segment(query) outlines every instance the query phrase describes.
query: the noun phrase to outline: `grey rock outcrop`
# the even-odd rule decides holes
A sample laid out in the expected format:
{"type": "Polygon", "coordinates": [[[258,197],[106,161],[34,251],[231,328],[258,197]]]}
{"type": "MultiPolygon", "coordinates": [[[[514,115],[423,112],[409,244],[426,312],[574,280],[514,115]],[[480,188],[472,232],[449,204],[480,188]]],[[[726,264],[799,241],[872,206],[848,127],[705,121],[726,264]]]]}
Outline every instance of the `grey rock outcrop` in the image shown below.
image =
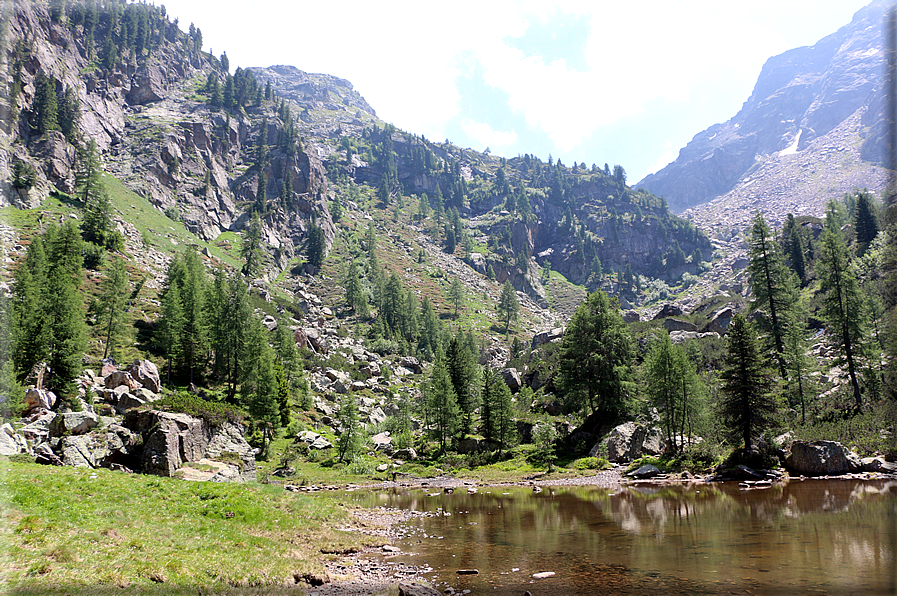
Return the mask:
{"type": "Polygon", "coordinates": [[[818,441],[812,442],[794,441],[791,446],[791,454],[786,458],[785,465],[790,473],[808,476],[820,476],[839,475],[861,471],[863,467],[861,460],[841,444],[833,441],[818,441]]]}
{"type": "Polygon", "coordinates": [[[152,362],[148,360],[140,360],[138,359],[128,366],[126,370],[136,382],[140,383],[145,388],[154,393],[159,393],[161,390],[161,382],[157,366],[152,362]]]}
{"type": "Polygon", "coordinates": [[[595,444],[589,452],[589,456],[594,457],[606,449],[609,462],[624,462],[631,461],[645,455],[659,455],[663,449],[663,433],[659,428],[649,427],[632,422],[627,422],[616,427],[606,436],[602,440],[595,444]]]}
{"type": "Polygon", "coordinates": [[[49,424],[49,430],[50,436],[57,437],[65,434],[78,435],[85,434],[98,425],[98,416],[90,412],[82,411],[80,412],[58,413],[49,424]]]}
{"type": "Polygon", "coordinates": [[[51,391],[33,388],[27,389],[24,401],[26,410],[30,410],[38,408],[48,410],[52,408],[55,404],[57,399],[56,395],[51,391]]]}
{"type": "Polygon", "coordinates": [[[0,426],[0,455],[9,456],[21,453],[28,453],[30,450],[27,441],[24,436],[16,432],[9,423],[0,426]]]}

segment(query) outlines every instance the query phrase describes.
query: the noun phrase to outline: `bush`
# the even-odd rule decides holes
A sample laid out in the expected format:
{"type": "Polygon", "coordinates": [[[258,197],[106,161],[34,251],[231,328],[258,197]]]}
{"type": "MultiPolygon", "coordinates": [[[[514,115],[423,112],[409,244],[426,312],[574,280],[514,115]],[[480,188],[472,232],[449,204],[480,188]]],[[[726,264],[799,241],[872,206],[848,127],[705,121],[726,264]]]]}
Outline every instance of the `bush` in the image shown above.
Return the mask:
{"type": "Polygon", "coordinates": [[[242,424],[244,419],[249,418],[247,413],[233,406],[217,402],[208,401],[184,391],[173,394],[169,394],[162,399],[152,404],[154,408],[170,412],[183,413],[203,419],[213,426],[219,425],[226,421],[236,424],[242,424]]]}
{"type": "Polygon", "coordinates": [[[570,466],[571,467],[577,470],[606,470],[612,467],[610,463],[607,459],[600,457],[585,457],[573,461],[570,466]]]}

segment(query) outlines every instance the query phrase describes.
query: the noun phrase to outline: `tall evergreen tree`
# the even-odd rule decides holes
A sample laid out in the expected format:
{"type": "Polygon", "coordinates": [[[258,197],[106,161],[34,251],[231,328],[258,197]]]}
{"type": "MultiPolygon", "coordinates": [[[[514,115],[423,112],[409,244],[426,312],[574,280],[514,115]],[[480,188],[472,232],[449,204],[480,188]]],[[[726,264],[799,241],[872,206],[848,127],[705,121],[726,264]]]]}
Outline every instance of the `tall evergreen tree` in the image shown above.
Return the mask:
{"type": "Polygon", "coordinates": [[[862,396],[858,375],[858,357],[862,352],[866,331],[866,321],[865,304],[860,292],[855,272],[851,265],[847,247],[839,228],[826,225],[820,254],[818,260],[817,271],[825,290],[824,301],[824,310],[830,333],[841,349],[842,355],[847,366],[856,409],[862,410],[862,396]]]}
{"type": "Polygon", "coordinates": [[[80,109],[80,101],[73,86],[66,86],[63,96],[58,106],[58,113],[57,118],[60,129],[70,144],[75,145],[78,143],[80,132],[80,122],[81,118],[80,109]]]}
{"type": "Polygon", "coordinates": [[[350,458],[361,449],[361,424],[359,420],[358,407],[354,396],[350,394],[346,394],[340,399],[338,417],[338,421],[340,429],[340,433],[337,445],[338,455],[340,462],[350,458]]]}
{"type": "Polygon", "coordinates": [[[347,305],[351,308],[360,316],[364,317],[368,315],[367,300],[363,293],[357,265],[353,259],[349,261],[344,279],[345,298],[347,305]]]}
{"type": "Polygon", "coordinates": [[[516,319],[519,313],[520,308],[516,293],[510,281],[506,281],[502,288],[502,291],[499,300],[498,308],[499,316],[506,322],[506,334],[509,334],[511,321],[516,319]]]}
{"type": "Polygon", "coordinates": [[[59,130],[58,117],[58,101],[54,79],[49,78],[41,72],[38,72],[34,84],[35,88],[33,104],[33,110],[32,127],[38,135],[42,135],[51,130],[59,130]]]}
{"type": "Polygon", "coordinates": [[[866,244],[872,242],[879,233],[879,227],[876,208],[873,196],[869,193],[864,191],[856,193],[856,207],[854,223],[856,232],[856,239],[859,244],[866,244]]]}
{"type": "Polygon", "coordinates": [[[748,270],[750,278],[751,290],[754,296],[754,306],[768,309],[769,321],[769,332],[772,340],[780,373],[784,379],[786,375],[784,353],[784,344],[786,311],[796,298],[794,284],[788,270],[783,263],[772,234],[759,210],[755,215],[751,233],[748,270]]]}
{"type": "Polygon", "coordinates": [[[105,344],[103,358],[109,357],[116,358],[118,351],[118,345],[122,329],[127,298],[130,293],[128,275],[124,261],[121,257],[113,257],[111,266],[107,268],[100,286],[98,320],[104,327],[105,344]]]}
{"type": "Polygon", "coordinates": [[[245,276],[252,278],[256,277],[261,270],[262,262],[262,237],[261,222],[257,212],[253,214],[243,240],[241,250],[241,256],[244,261],[242,272],[245,276]]]}
{"type": "Polygon", "coordinates": [[[326,240],[323,230],[314,222],[310,223],[306,244],[306,257],[310,265],[316,269],[321,268],[326,256],[326,240]]]}
{"type": "Polygon", "coordinates": [[[183,355],[186,368],[189,373],[189,382],[194,382],[194,374],[200,365],[208,347],[208,337],[209,331],[205,314],[206,280],[205,270],[195,250],[188,250],[183,257],[183,278],[179,289],[183,306],[184,322],[182,340],[183,355]]]}
{"type": "Polygon", "coordinates": [[[424,390],[435,431],[442,453],[446,451],[449,441],[457,432],[460,414],[456,394],[449,375],[444,358],[439,355],[434,364],[430,377],[424,390]]]}
{"type": "Polygon", "coordinates": [[[99,153],[95,139],[90,139],[86,145],[78,150],[78,166],[75,175],[75,184],[74,195],[85,207],[91,204],[91,199],[100,194],[102,168],[100,162],[99,153]]]}
{"type": "Polygon", "coordinates": [[[50,332],[48,314],[45,310],[47,285],[48,262],[42,236],[35,236],[29,245],[24,259],[15,270],[10,321],[11,328],[12,360],[19,380],[23,380],[36,364],[45,360],[47,356],[50,332]]]}
{"type": "Polygon", "coordinates": [[[736,315],[732,320],[727,330],[727,351],[724,361],[724,367],[720,374],[723,398],[721,404],[721,414],[733,437],[740,438],[746,450],[750,449],[753,438],[770,425],[777,408],[774,398],[770,395],[771,377],[765,368],[754,328],[740,315],[736,315]]]}
{"type": "Polygon", "coordinates": [[[600,289],[589,295],[575,312],[565,332],[560,349],[559,384],[564,400],[569,408],[582,410],[588,405],[588,411],[615,421],[626,409],[626,397],[630,376],[630,368],[634,353],[632,337],[616,302],[600,289]]]}
{"type": "Polygon", "coordinates": [[[480,402],[478,390],[479,370],[472,354],[458,335],[450,340],[445,356],[446,365],[456,397],[461,417],[460,432],[466,434],[471,432],[474,414],[480,402]]]}
{"type": "Polygon", "coordinates": [[[161,351],[166,358],[167,382],[171,384],[171,375],[174,364],[181,358],[183,352],[182,345],[182,339],[184,327],[184,318],[183,305],[181,300],[179,287],[175,282],[162,295],[160,317],[153,337],[153,341],[157,349],[161,351]]]}
{"type": "Polygon", "coordinates": [[[439,320],[428,298],[426,296],[421,303],[421,324],[420,339],[418,345],[418,352],[426,359],[432,359],[439,350],[439,337],[440,329],[439,320]]]}
{"type": "Polygon", "coordinates": [[[645,359],[645,374],[648,385],[647,392],[651,402],[659,411],[668,446],[677,451],[684,447],[685,430],[689,425],[690,418],[695,408],[690,401],[695,392],[697,378],[694,368],[682,347],[672,344],[669,334],[665,333],[651,344],[645,359]]]}
{"type": "Polygon", "coordinates": [[[267,457],[268,447],[273,436],[273,431],[280,422],[280,410],[278,402],[278,384],[276,376],[274,350],[267,344],[267,330],[253,315],[247,322],[246,344],[241,358],[243,362],[240,392],[243,405],[262,430],[262,458],[267,457]]]}
{"type": "Polygon", "coordinates": [[[501,378],[494,378],[487,372],[483,372],[483,391],[481,412],[482,430],[485,439],[498,444],[500,455],[504,449],[512,447],[516,440],[516,423],[513,416],[513,398],[510,388],[501,378]]]}
{"type": "Polygon", "coordinates": [[[458,277],[454,276],[451,283],[448,296],[454,307],[454,315],[456,319],[458,316],[458,310],[464,299],[464,293],[462,285],[458,277]]]}

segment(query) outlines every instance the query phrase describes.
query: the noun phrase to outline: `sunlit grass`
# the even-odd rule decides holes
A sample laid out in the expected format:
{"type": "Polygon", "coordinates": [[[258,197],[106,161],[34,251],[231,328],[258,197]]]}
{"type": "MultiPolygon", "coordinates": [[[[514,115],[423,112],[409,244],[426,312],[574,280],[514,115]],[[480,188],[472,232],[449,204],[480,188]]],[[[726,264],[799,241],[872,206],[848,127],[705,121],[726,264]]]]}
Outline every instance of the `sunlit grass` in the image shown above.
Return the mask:
{"type": "Polygon", "coordinates": [[[350,523],[342,507],[325,495],[310,496],[290,493],[275,485],[196,483],[107,471],[49,467],[4,462],[5,503],[4,522],[8,556],[6,578],[12,594],[91,594],[124,590],[131,593],[262,593],[247,588],[278,587],[278,593],[295,593],[297,578],[327,576],[321,561],[321,550],[360,548],[366,537],[335,529],[350,523]]]}

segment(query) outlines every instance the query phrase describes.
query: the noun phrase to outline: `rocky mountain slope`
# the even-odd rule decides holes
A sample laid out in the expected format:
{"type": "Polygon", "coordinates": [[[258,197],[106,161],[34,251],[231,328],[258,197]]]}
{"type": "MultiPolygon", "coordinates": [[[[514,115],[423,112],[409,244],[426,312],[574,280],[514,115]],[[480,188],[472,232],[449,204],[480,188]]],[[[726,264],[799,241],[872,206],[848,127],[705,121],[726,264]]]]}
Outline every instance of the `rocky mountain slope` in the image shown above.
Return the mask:
{"type": "Polygon", "coordinates": [[[636,186],[665,197],[673,211],[679,212],[719,196],[740,197],[738,204],[749,210],[766,205],[771,201],[792,201],[778,210],[783,215],[789,209],[796,212],[814,208],[803,200],[824,195],[823,202],[853,188],[881,188],[880,172],[873,166],[882,160],[882,136],[869,131],[879,119],[883,79],[883,18],[888,2],[877,0],[856,13],[851,23],[809,47],[796,48],[766,61],[752,94],[733,118],[697,134],[672,164],[640,181],[636,186]],[[832,171],[836,163],[840,171],[832,171]]]}

